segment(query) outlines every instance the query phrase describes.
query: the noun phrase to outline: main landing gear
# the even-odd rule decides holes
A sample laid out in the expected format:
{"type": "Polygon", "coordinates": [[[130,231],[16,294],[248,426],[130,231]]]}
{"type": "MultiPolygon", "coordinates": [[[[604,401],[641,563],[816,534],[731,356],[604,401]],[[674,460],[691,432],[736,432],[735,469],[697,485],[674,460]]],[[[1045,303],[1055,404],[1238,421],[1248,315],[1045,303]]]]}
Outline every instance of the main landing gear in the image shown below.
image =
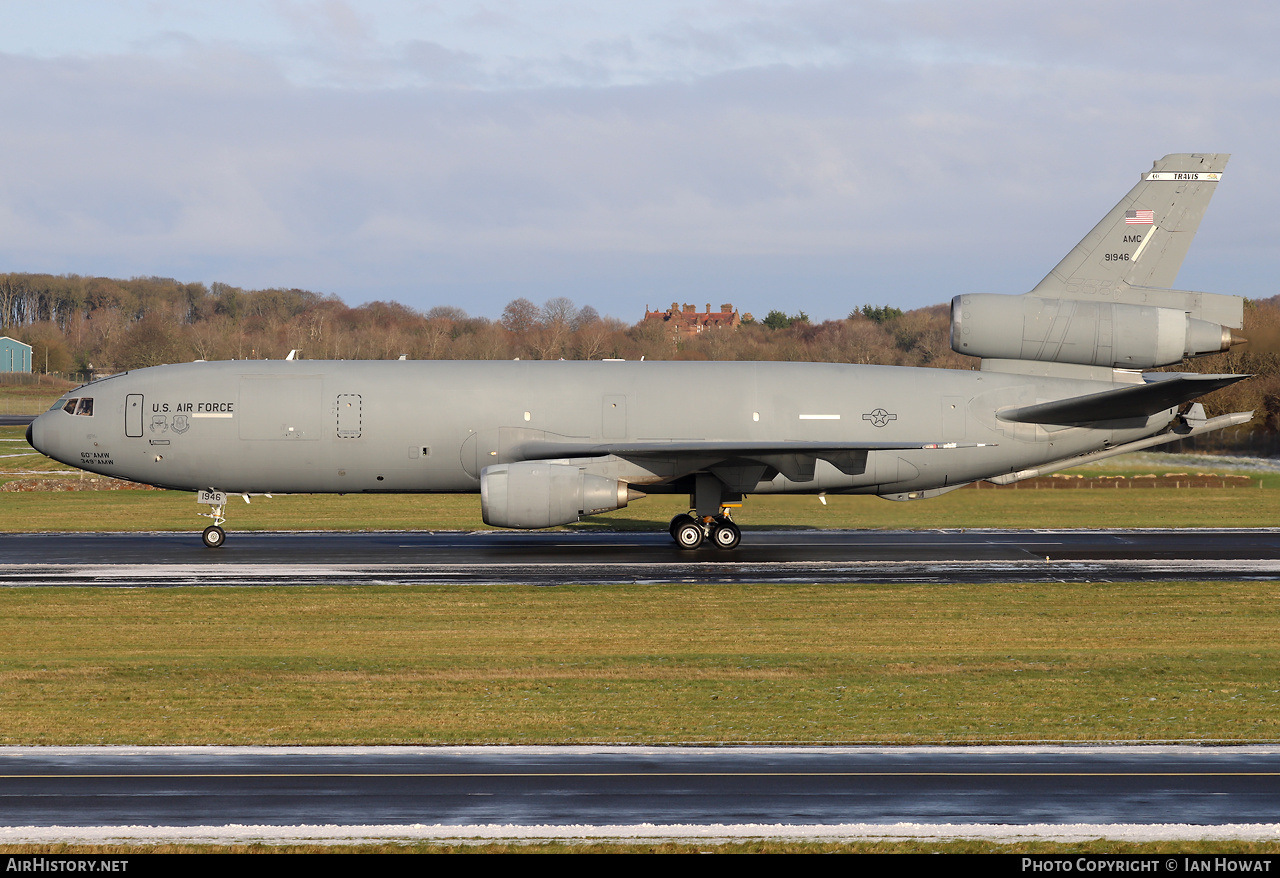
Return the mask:
{"type": "Polygon", "coordinates": [[[694,478],[690,498],[690,512],[674,516],[669,527],[670,534],[680,548],[684,550],[694,550],[707,543],[725,551],[737,548],[741,538],[740,530],[730,517],[730,508],[741,506],[741,494],[729,491],[725,483],[711,473],[697,473],[694,478]]]}
{"type": "Polygon", "coordinates": [[[686,550],[693,550],[708,542],[720,549],[730,550],[737,547],[741,538],[740,530],[729,517],[727,510],[722,509],[720,515],[699,517],[689,513],[683,513],[674,517],[669,527],[670,534],[680,548],[686,550]]]}

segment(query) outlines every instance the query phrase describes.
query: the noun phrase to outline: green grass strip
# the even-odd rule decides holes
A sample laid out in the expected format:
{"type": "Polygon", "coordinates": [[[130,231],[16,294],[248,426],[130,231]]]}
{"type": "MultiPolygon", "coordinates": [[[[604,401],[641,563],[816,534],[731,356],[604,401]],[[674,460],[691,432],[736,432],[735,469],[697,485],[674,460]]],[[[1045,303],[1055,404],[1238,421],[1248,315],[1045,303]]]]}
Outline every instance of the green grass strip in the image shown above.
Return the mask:
{"type": "Polygon", "coordinates": [[[543,588],[507,586],[107,589],[10,589],[0,593],[0,744],[317,744],[675,742],[952,742],[1280,740],[1280,603],[1275,582],[1208,583],[968,585],[671,585],[543,588]]]}

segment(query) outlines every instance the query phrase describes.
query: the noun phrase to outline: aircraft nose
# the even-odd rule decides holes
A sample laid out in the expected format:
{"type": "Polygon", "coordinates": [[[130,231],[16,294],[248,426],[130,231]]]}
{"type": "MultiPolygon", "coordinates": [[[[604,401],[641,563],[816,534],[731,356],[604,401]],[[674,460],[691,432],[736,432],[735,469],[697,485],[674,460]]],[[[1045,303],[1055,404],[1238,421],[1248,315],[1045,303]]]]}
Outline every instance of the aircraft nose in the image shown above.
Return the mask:
{"type": "Polygon", "coordinates": [[[46,416],[43,413],[34,419],[28,426],[25,435],[27,443],[34,449],[42,454],[49,455],[40,445],[40,441],[44,439],[44,445],[48,445],[47,439],[48,427],[47,423],[41,423],[41,419],[46,416]]]}

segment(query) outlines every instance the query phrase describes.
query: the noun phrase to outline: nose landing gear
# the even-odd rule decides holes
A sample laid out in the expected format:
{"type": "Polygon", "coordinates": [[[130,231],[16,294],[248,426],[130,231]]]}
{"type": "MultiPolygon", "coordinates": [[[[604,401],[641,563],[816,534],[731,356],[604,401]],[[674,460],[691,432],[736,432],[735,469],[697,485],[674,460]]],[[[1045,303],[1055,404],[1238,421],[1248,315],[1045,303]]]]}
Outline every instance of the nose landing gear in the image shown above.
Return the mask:
{"type": "MultiPolygon", "coordinates": [[[[221,526],[227,521],[224,515],[228,495],[224,492],[212,490],[199,490],[196,495],[197,503],[210,506],[210,512],[196,514],[213,520],[213,524],[205,529],[202,534],[202,540],[207,548],[219,548],[225,543],[226,533],[221,526]]],[[[256,494],[242,493],[240,495],[246,504],[250,504],[250,496],[264,496],[270,500],[273,495],[269,493],[256,494]]]]}
{"type": "Polygon", "coordinates": [[[202,537],[204,545],[209,548],[220,548],[225,542],[226,534],[221,526],[226,522],[224,514],[227,498],[226,492],[201,490],[197,494],[197,502],[210,507],[210,511],[206,513],[196,513],[201,516],[212,519],[213,524],[203,530],[202,537]]]}

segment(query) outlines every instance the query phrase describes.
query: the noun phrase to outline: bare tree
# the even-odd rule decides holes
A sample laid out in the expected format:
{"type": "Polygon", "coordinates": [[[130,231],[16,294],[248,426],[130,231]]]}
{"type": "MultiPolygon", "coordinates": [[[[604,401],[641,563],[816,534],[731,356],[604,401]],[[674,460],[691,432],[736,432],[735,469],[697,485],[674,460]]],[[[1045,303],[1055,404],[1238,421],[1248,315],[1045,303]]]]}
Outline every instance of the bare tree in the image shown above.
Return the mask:
{"type": "Polygon", "coordinates": [[[509,303],[505,308],[501,320],[501,325],[509,331],[519,335],[527,332],[539,323],[541,312],[536,305],[526,298],[519,298],[509,303]]]}

